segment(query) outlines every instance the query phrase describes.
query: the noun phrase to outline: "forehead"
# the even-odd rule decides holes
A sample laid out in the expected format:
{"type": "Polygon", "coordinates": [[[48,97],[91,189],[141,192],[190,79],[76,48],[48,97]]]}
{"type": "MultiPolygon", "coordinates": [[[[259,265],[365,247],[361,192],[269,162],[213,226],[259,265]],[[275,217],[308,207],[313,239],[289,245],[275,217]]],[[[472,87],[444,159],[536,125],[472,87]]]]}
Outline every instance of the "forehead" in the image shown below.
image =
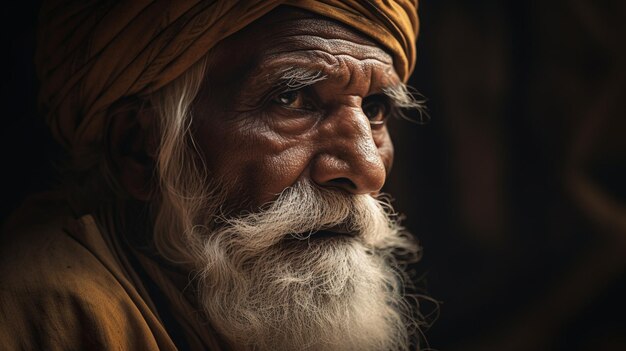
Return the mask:
{"type": "Polygon", "coordinates": [[[399,81],[393,65],[392,57],[380,46],[368,37],[332,20],[298,9],[287,7],[279,7],[239,32],[221,42],[214,48],[209,64],[214,76],[216,72],[228,75],[227,79],[238,79],[282,70],[286,67],[301,67],[322,72],[332,78],[333,75],[351,75],[356,71],[369,72],[370,79],[374,75],[381,80],[387,80],[391,84],[399,81]],[[350,73],[344,68],[348,62],[350,67],[350,73]]]}

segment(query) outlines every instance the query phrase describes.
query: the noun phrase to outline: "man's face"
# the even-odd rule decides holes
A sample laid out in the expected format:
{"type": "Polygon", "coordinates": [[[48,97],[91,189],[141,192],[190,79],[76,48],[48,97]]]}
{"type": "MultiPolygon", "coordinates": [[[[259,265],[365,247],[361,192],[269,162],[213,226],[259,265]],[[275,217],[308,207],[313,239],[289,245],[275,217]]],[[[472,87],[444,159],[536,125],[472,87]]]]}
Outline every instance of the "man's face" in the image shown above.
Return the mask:
{"type": "MultiPolygon", "coordinates": [[[[155,225],[155,242],[161,243],[160,252],[174,262],[190,262],[197,280],[197,299],[210,323],[236,349],[278,350],[309,349],[368,350],[405,349],[415,325],[410,307],[405,303],[399,259],[394,255],[417,256],[417,246],[393,218],[390,206],[372,195],[379,193],[392,162],[393,147],[384,121],[403,103],[401,84],[389,55],[372,41],[334,22],[289,8],[280,8],[222,42],[209,53],[204,81],[191,109],[193,138],[210,179],[200,176],[205,193],[174,202],[170,199],[180,197],[180,187],[199,184],[193,172],[173,172],[179,187],[167,187],[155,225]],[[180,229],[172,218],[193,219],[180,229]]],[[[176,170],[187,170],[182,162],[176,170]]]]}
{"type": "Polygon", "coordinates": [[[199,94],[193,111],[195,139],[203,155],[211,178],[236,186],[229,195],[228,203],[237,210],[252,210],[276,198],[281,191],[303,179],[324,188],[336,188],[351,194],[375,194],[382,188],[393,158],[393,147],[384,121],[392,110],[393,101],[384,91],[401,83],[394,69],[391,57],[374,42],[334,22],[291,10],[278,10],[220,43],[209,58],[205,83],[199,94]]]}

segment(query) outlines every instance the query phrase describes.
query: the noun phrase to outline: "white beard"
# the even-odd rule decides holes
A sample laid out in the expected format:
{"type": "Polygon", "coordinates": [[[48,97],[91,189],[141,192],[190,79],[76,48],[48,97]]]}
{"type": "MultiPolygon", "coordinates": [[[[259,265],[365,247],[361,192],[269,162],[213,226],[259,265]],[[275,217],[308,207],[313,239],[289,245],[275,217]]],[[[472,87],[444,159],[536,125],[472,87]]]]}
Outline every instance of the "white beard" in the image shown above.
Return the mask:
{"type": "Polygon", "coordinates": [[[220,226],[204,233],[201,240],[188,240],[189,252],[193,252],[198,279],[199,302],[211,324],[235,349],[250,350],[406,350],[415,327],[411,309],[403,297],[402,276],[392,251],[416,256],[418,247],[385,212],[389,207],[368,195],[349,195],[336,191],[323,190],[305,183],[299,183],[281,193],[278,199],[259,212],[235,218],[220,218],[220,226]],[[354,235],[317,238],[314,231],[344,224],[354,235]]]}

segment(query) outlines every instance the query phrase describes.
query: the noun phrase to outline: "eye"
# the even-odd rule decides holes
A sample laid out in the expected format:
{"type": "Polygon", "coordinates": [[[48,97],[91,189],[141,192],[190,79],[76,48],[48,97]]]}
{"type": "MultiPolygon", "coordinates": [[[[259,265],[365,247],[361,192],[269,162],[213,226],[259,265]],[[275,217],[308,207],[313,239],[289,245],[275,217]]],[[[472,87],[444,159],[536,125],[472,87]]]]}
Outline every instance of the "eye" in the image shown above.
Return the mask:
{"type": "Polygon", "coordinates": [[[306,101],[305,100],[303,92],[300,90],[293,90],[280,93],[273,98],[272,100],[274,103],[283,107],[294,109],[309,109],[312,107],[311,104],[306,101]]]}
{"type": "Polygon", "coordinates": [[[277,103],[284,106],[290,106],[295,103],[298,99],[300,95],[298,91],[287,91],[289,92],[284,92],[278,95],[274,100],[277,103]]]}
{"type": "Polygon", "coordinates": [[[381,94],[366,97],[362,103],[362,110],[365,115],[369,120],[371,125],[380,125],[384,124],[389,114],[390,110],[390,106],[387,97],[381,94]]]}

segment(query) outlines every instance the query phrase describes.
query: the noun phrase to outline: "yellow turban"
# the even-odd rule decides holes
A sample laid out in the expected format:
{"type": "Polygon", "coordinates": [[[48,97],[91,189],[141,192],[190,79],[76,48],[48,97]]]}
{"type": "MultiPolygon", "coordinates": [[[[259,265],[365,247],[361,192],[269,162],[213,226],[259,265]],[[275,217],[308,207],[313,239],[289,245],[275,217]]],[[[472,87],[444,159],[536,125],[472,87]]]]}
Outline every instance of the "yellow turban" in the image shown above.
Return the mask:
{"type": "Polygon", "coordinates": [[[167,0],[100,1],[52,0],[44,3],[41,11],[38,44],[35,60],[37,71],[41,81],[40,104],[55,137],[64,147],[79,153],[90,150],[101,142],[107,107],[124,97],[150,94],[181,75],[221,40],[243,28],[281,4],[295,6],[337,20],[369,36],[384,46],[393,55],[395,69],[403,80],[407,81],[415,62],[415,42],[419,24],[417,16],[417,0],[286,0],[215,0],[211,1],[167,0]]]}

